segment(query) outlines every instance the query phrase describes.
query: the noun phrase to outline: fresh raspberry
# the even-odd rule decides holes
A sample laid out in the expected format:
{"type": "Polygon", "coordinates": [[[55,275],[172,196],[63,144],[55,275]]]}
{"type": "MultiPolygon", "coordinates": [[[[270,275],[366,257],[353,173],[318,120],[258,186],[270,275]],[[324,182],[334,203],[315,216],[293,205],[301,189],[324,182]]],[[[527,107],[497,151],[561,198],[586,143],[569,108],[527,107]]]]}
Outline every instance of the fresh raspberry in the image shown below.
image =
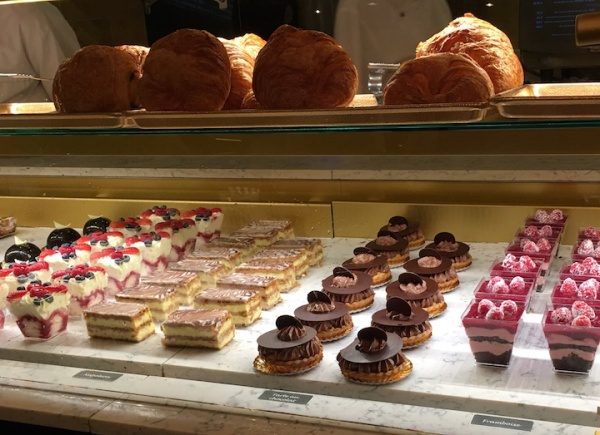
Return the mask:
{"type": "Polygon", "coordinates": [[[517,262],[517,257],[511,254],[506,254],[501,264],[503,268],[508,269],[515,263],[517,262]]]}
{"type": "Polygon", "coordinates": [[[531,254],[532,253],[536,253],[540,251],[540,249],[536,243],[530,240],[527,240],[522,246],[522,248],[523,252],[531,254]]]}
{"type": "Polygon", "coordinates": [[[549,216],[552,222],[562,222],[564,218],[564,217],[563,213],[561,209],[553,209],[549,216]]]}
{"type": "Polygon", "coordinates": [[[506,269],[514,272],[518,272],[520,273],[529,271],[527,266],[525,263],[521,262],[515,262],[508,268],[506,269]]]}
{"type": "Polygon", "coordinates": [[[569,269],[569,273],[575,275],[585,275],[589,270],[583,263],[575,262],[570,265],[569,269]]]}
{"type": "Polygon", "coordinates": [[[528,226],[524,229],[523,234],[527,237],[532,238],[536,238],[540,235],[539,234],[537,227],[533,225],[529,225],[531,226],[528,226]]]}
{"type": "Polygon", "coordinates": [[[593,241],[589,239],[586,239],[582,241],[577,249],[577,253],[580,255],[591,256],[593,256],[595,247],[593,241]]]}
{"type": "Polygon", "coordinates": [[[572,322],[571,325],[577,327],[591,327],[592,325],[591,319],[584,315],[580,315],[580,316],[575,317],[572,322]]]}
{"type": "Polygon", "coordinates": [[[582,315],[591,318],[589,319],[594,319],[596,316],[594,311],[586,302],[582,301],[575,301],[572,305],[571,309],[573,317],[577,317],[582,315]]]}
{"type": "Polygon", "coordinates": [[[494,284],[491,290],[492,293],[501,294],[505,294],[509,293],[509,288],[505,281],[504,280],[495,284],[494,284]]]}
{"type": "Polygon", "coordinates": [[[598,238],[598,237],[600,233],[600,229],[595,227],[588,227],[583,230],[583,234],[585,237],[592,238],[598,238]]]}
{"type": "Polygon", "coordinates": [[[502,309],[498,307],[493,307],[492,309],[491,307],[485,316],[486,320],[504,320],[505,315],[502,309]]]}
{"type": "Polygon", "coordinates": [[[539,236],[542,237],[546,237],[544,238],[550,237],[553,235],[553,231],[552,227],[548,225],[544,225],[538,232],[539,236]]]}
{"type": "Polygon", "coordinates": [[[593,254],[591,255],[595,258],[600,258],[600,243],[599,243],[594,250],[593,254]]]}
{"type": "Polygon", "coordinates": [[[587,280],[579,285],[579,288],[577,292],[577,297],[584,300],[593,300],[597,299],[597,282],[594,278],[587,280]]]}
{"type": "Polygon", "coordinates": [[[570,278],[566,278],[561,285],[560,289],[560,293],[565,296],[569,297],[573,297],[577,294],[578,290],[576,282],[572,279],[570,278]]]}
{"type": "Polygon", "coordinates": [[[596,264],[589,268],[588,274],[592,276],[600,276],[600,264],[596,264]]]}
{"type": "Polygon", "coordinates": [[[535,220],[536,220],[541,223],[550,223],[550,218],[546,210],[540,209],[538,209],[535,213],[535,217],[534,215],[535,220]]]}
{"type": "Polygon", "coordinates": [[[537,268],[537,264],[535,262],[531,257],[524,255],[520,257],[519,262],[525,265],[527,271],[533,271],[537,268]]]}
{"type": "Polygon", "coordinates": [[[512,318],[516,316],[518,311],[518,307],[516,303],[514,301],[510,300],[505,300],[501,302],[500,308],[506,318],[512,318]]]}
{"type": "Polygon", "coordinates": [[[598,264],[596,260],[592,257],[586,257],[581,263],[586,269],[586,271],[588,271],[594,266],[598,264]]]}
{"type": "Polygon", "coordinates": [[[509,285],[509,288],[511,292],[521,293],[525,292],[526,284],[523,278],[519,276],[515,276],[511,281],[509,285]]]}
{"type": "Polygon", "coordinates": [[[497,284],[500,283],[505,283],[505,281],[502,277],[498,276],[494,276],[490,278],[491,279],[487,282],[486,289],[487,291],[491,292],[493,287],[497,284]]]}
{"type": "Polygon", "coordinates": [[[540,238],[537,243],[537,245],[540,251],[544,252],[548,252],[551,251],[552,247],[552,244],[545,238],[540,238]]]}
{"type": "Polygon", "coordinates": [[[551,322],[555,324],[570,324],[573,318],[573,316],[570,309],[566,307],[560,307],[560,308],[553,310],[550,315],[551,322]]]}
{"type": "Polygon", "coordinates": [[[484,317],[491,309],[496,308],[495,304],[491,301],[487,299],[482,299],[479,303],[477,309],[477,313],[479,317],[484,317]]]}

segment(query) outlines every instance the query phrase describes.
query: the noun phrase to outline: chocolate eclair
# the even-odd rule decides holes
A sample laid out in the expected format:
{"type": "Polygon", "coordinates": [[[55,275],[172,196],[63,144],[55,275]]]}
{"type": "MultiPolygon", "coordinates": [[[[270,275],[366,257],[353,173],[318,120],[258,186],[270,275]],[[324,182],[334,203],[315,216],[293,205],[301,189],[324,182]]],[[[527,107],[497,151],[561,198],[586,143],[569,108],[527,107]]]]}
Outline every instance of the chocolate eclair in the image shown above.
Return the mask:
{"type": "Polygon", "coordinates": [[[350,313],[356,313],[367,309],[374,303],[374,292],[372,288],[372,278],[367,273],[356,271],[351,271],[343,267],[337,267],[333,269],[333,274],[326,278],[322,282],[323,292],[335,303],[340,303],[345,304],[350,313]]]}
{"type": "Polygon", "coordinates": [[[440,290],[443,294],[459,287],[459,280],[455,270],[452,266],[452,261],[446,257],[442,257],[439,252],[431,249],[424,249],[419,252],[419,258],[411,260],[404,264],[404,268],[409,272],[414,273],[424,278],[431,278],[437,283],[440,290]]]}
{"type": "Polygon", "coordinates": [[[398,280],[391,283],[386,287],[387,299],[398,297],[408,302],[414,308],[421,308],[428,312],[430,319],[439,316],[447,309],[447,305],[435,281],[429,278],[423,278],[413,273],[407,272],[399,275],[398,280]]]}
{"type": "Polygon", "coordinates": [[[405,263],[409,258],[409,242],[404,238],[400,237],[389,231],[385,230],[380,230],[377,235],[376,239],[369,243],[365,246],[378,254],[382,254],[387,257],[390,268],[398,267],[405,263]]]}
{"type": "Polygon", "coordinates": [[[427,311],[421,308],[414,308],[406,301],[400,298],[395,297],[387,300],[386,309],[378,311],[372,315],[372,325],[381,329],[389,333],[394,333],[401,337],[405,349],[419,346],[431,338],[432,330],[427,311]]]}
{"type": "Polygon", "coordinates": [[[404,216],[394,216],[389,219],[388,224],[382,227],[381,230],[389,231],[400,237],[404,238],[408,241],[410,250],[417,250],[425,244],[425,238],[421,230],[418,222],[409,222],[404,216]]]}
{"type": "Polygon", "coordinates": [[[314,328],[302,325],[299,320],[292,316],[284,315],[278,317],[276,321],[277,329],[268,332],[258,337],[258,355],[254,361],[255,369],[266,374],[285,375],[303,373],[317,366],[323,358],[323,347],[314,328]]]}
{"type": "Polygon", "coordinates": [[[318,338],[323,342],[335,341],[344,337],[350,333],[353,327],[352,318],[346,305],[342,303],[335,304],[326,293],[319,291],[310,291],[307,296],[308,304],[300,306],[294,312],[294,316],[304,325],[314,328],[317,332],[318,338]]]}
{"type": "Polygon", "coordinates": [[[343,262],[342,266],[352,271],[357,271],[364,272],[371,276],[373,287],[378,287],[387,284],[391,279],[391,273],[387,258],[385,255],[379,255],[372,250],[364,247],[360,247],[353,249],[354,257],[343,262]]]}
{"type": "Polygon", "coordinates": [[[357,338],[348,346],[340,351],[337,356],[337,360],[344,377],[353,382],[376,385],[392,383],[403,379],[412,372],[412,362],[402,354],[402,340],[395,334],[388,334],[384,331],[376,327],[369,327],[360,330],[357,338]]]}
{"type": "Polygon", "coordinates": [[[472,263],[472,258],[469,252],[470,248],[468,245],[462,242],[457,242],[453,234],[448,232],[440,232],[435,237],[433,242],[426,246],[426,248],[433,249],[439,252],[444,257],[450,258],[452,262],[454,270],[459,271],[467,269],[472,263]]]}

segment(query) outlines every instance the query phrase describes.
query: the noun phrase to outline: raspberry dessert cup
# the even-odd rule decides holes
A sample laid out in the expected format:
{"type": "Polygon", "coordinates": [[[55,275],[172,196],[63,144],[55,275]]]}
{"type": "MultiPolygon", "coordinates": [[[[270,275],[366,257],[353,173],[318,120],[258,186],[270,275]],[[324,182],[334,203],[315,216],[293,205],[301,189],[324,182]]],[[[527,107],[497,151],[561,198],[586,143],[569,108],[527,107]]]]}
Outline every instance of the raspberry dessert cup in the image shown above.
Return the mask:
{"type": "Polygon", "coordinates": [[[475,288],[474,295],[475,299],[499,299],[497,298],[508,299],[522,303],[527,307],[535,287],[533,279],[529,278],[516,277],[504,279],[501,275],[482,279],[475,288]]]}

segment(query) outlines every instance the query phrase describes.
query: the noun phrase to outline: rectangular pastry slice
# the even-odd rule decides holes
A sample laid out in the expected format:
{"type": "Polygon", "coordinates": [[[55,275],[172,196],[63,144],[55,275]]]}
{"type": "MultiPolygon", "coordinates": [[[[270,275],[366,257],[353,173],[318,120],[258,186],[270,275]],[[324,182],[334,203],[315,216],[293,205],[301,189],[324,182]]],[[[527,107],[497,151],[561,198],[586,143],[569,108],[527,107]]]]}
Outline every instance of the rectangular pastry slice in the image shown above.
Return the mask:
{"type": "Polygon", "coordinates": [[[217,261],[230,268],[231,269],[241,263],[241,252],[236,249],[228,248],[210,247],[205,245],[192,252],[188,258],[192,259],[211,260],[217,261]]]}
{"type": "Polygon", "coordinates": [[[241,260],[244,261],[248,258],[253,254],[258,251],[258,247],[255,239],[248,237],[220,237],[211,241],[207,246],[209,247],[213,247],[232,248],[240,251],[241,256],[241,260]]]}
{"type": "Polygon", "coordinates": [[[201,291],[203,285],[200,275],[193,272],[169,270],[141,278],[143,284],[162,286],[174,287],[176,291],[179,305],[192,305],[194,296],[201,291]]]}
{"type": "Polygon", "coordinates": [[[168,268],[171,270],[192,272],[199,275],[203,284],[214,286],[218,278],[225,275],[231,271],[232,268],[216,260],[207,260],[192,258],[188,257],[188,258],[175,263],[171,263],[168,268]]]}
{"type": "Polygon", "coordinates": [[[276,229],[278,233],[277,239],[294,238],[294,232],[291,220],[273,220],[263,219],[256,221],[250,223],[249,226],[272,229],[276,229]]]}
{"type": "Polygon", "coordinates": [[[211,288],[196,296],[195,301],[195,307],[205,309],[216,309],[227,310],[232,316],[233,321],[236,326],[241,325],[246,326],[255,322],[261,315],[261,296],[259,292],[252,290],[225,288],[211,288]]]}
{"type": "Polygon", "coordinates": [[[292,263],[296,273],[296,277],[300,277],[306,274],[308,267],[308,258],[306,252],[302,250],[292,249],[281,249],[269,248],[255,254],[251,260],[257,260],[274,263],[287,262],[292,263]]]}
{"type": "Polygon", "coordinates": [[[262,309],[267,309],[271,308],[280,302],[281,298],[276,279],[271,277],[257,276],[247,275],[239,273],[234,273],[218,279],[217,288],[231,288],[257,291],[261,296],[261,303],[262,309]]]}
{"type": "Polygon", "coordinates": [[[279,230],[272,228],[267,228],[259,227],[245,226],[236,231],[230,234],[233,237],[237,237],[252,238],[255,242],[258,247],[262,248],[270,245],[278,239],[279,230]]]}
{"type": "Polygon", "coordinates": [[[84,312],[84,317],[88,333],[90,337],[104,338],[137,342],[141,341],[155,333],[155,328],[149,308],[145,305],[136,303],[114,302],[104,302],[88,308],[84,312]]]}
{"type": "Polygon", "coordinates": [[[6,237],[15,233],[16,231],[16,219],[13,217],[0,217],[0,238],[6,237]]]}
{"type": "Polygon", "coordinates": [[[178,297],[175,287],[142,284],[138,286],[121,292],[116,295],[116,300],[122,302],[128,302],[141,303],[147,306],[151,310],[153,321],[162,321],[166,319],[169,314],[178,308],[178,297]]]}
{"type": "Polygon", "coordinates": [[[275,242],[271,247],[278,249],[282,248],[285,249],[293,249],[306,250],[309,262],[309,266],[313,267],[321,264],[323,260],[323,248],[321,240],[317,239],[283,239],[275,242]]]}
{"type": "Polygon", "coordinates": [[[220,349],[232,340],[235,334],[235,327],[230,313],[226,310],[185,309],[174,311],[161,326],[164,335],[163,344],[167,346],[204,347],[220,349]]]}
{"type": "Polygon", "coordinates": [[[247,275],[272,277],[276,278],[280,293],[281,292],[286,292],[298,285],[296,278],[295,268],[292,263],[264,261],[260,260],[251,260],[236,267],[235,272],[247,275]]]}

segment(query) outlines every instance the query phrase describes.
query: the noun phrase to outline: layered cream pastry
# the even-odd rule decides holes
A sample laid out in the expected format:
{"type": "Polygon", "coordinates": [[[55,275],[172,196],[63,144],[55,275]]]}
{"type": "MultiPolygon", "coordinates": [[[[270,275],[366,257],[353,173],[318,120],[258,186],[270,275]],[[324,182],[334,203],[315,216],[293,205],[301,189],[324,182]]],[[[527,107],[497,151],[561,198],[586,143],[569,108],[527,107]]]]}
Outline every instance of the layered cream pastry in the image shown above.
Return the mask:
{"type": "Polygon", "coordinates": [[[233,248],[224,248],[212,247],[210,244],[199,248],[191,253],[190,258],[197,259],[218,261],[231,269],[241,263],[241,252],[233,248]]]}
{"type": "Polygon", "coordinates": [[[81,237],[78,241],[78,243],[88,244],[91,248],[92,253],[100,251],[109,247],[113,247],[122,246],[125,239],[123,233],[119,231],[111,231],[107,232],[95,232],[85,236],[81,237]]]}
{"type": "Polygon", "coordinates": [[[284,262],[293,264],[296,275],[296,277],[304,276],[308,270],[308,258],[306,252],[302,250],[292,249],[274,249],[270,248],[259,252],[252,257],[251,260],[257,260],[265,262],[278,263],[284,262]]]}
{"type": "Polygon", "coordinates": [[[137,248],[140,251],[142,260],[141,275],[148,275],[165,270],[167,266],[171,250],[171,237],[168,232],[161,231],[159,232],[141,233],[140,235],[129,237],[125,240],[125,246],[137,248]]]}
{"type": "Polygon", "coordinates": [[[193,220],[187,219],[174,219],[162,222],[156,224],[155,229],[156,232],[164,231],[169,233],[171,237],[171,250],[169,258],[169,261],[177,261],[181,260],[190,254],[193,250],[195,246],[196,236],[195,224],[193,220]]]}
{"type": "Polygon", "coordinates": [[[246,326],[251,324],[260,318],[262,310],[261,307],[261,296],[259,292],[252,290],[228,288],[210,288],[195,297],[194,303],[196,308],[227,310],[232,316],[233,321],[236,326],[246,326]]]}
{"type": "Polygon", "coordinates": [[[203,286],[201,277],[197,273],[171,270],[167,270],[148,276],[142,277],[141,284],[164,286],[175,288],[178,299],[178,303],[181,305],[192,305],[194,297],[200,292],[203,286]]]}
{"type": "Polygon", "coordinates": [[[214,286],[219,278],[228,274],[231,270],[231,268],[216,260],[207,260],[188,257],[188,258],[168,265],[170,270],[194,272],[200,277],[202,282],[208,286],[214,286]]]}
{"type": "Polygon", "coordinates": [[[250,238],[254,240],[256,244],[259,248],[263,248],[272,244],[278,239],[279,231],[274,228],[270,228],[251,226],[245,226],[230,234],[231,237],[235,237],[250,238]]]}
{"type": "Polygon", "coordinates": [[[73,245],[64,245],[57,248],[51,249],[46,248],[42,250],[39,257],[40,261],[44,261],[48,263],[52,272],[62,270],[69,267],[87,263],[90,261],[91,247],[86,244],[75,244],[73,245]]]}
{"type": "Polygon", "coordinates": [[[164,334],[163,343],[166,346],[203,347],[217,349],[221,349],[233,339],[235,334],[235,328],[231,315],[227,310],[209,309],[187,309],[183,310],[178,310],[171,314],[161,327],[164,334]]]}
{"type": "Polygon", "coordinates": [[[9,293],[7,299],[9,311],[16,319],[17,324],[23,335],[30,338],[48,339],[57,335],[66,329],[68,321],[70,296],[65,285],[51,285],[29,284],[25,290],[20,290],[9,293]]]}
{"type": "Polygon", "coordinates": [[[348,270],[364,272],[371,276],[372,280],[372,285],[375,287],[381,286],[387,284],[391,279],[391,271],[389,266],[387,257],[384,255],[379,255],[370,249],[361,247],[354,249],[354,257],[343,262],[342,266],[348,270]]]}
{"type": "Polygon", "coordinates": [[[235,268],[235,272],[248,275],[259,276],[266,276],[276,278],[280,293],[281,292],[286,292],[296,287],[298,284],[296,277],[295,269],[292,263],[283,262],[273,263],[269,261],[259,260],[252,260],[242,264],[235,268]]]}
{"type": "Polygon", "coordinates": [[[410,250],[417,250],[425,244],[425,238],[420,228],[419,222],[409,221],[404,217],[402,216],[394,216],[389,219],[388,224],[381,228],[381,230],[389,231],[395,234],[395,236],[404,238],[408,241],[410,250]]]}
{"type": "Polygon", "coordinates": [[[52,275],[49,264],[43,260],[38,262],[30,263],[14,263],[5,269],[0,269],[0,286],[4,287],[6,292],[12,292],[18,290],[16,289],[25,290],[26,286],[32,283],[42,284],[50,281],[52,275]]]}
{"type": "Polygon", "coordinates": [[[213,208],[211,209],[202,207],[182,212],[182,218],[194,220],[196,225],[198,242],[202,244],[208,243],[213,240],[220,237],[223,220],[224,216],[220,208],[213,208]]]}
{"type": "Polygon", "coordinates": [[[149,219],[128,217],[126,218],[121,218],[117,220],[111,222],[109,227],[110,231],[117,231],[122,233],[125,237],[129,237],[137,235],[142,233],[146,233],[152,231],[153,227],[152,221],[149,219]]]}
{"type": "Polygon", "coordinates": [[[261,295],[262,309],[269,309],[278,304],[281,300],[281,298],[276,279],[272,277],[246,275],[239,273],[234,273],[221,278],[217,282],[217,288],[232,288],[250,290],[256,291],[261,295]]]}
{"type": "Polygon", "coordinates": [[[9,216],[0,217],[0,238],[6,237],[10,235],[15,233],[17,224],[16,218],[9,216]]]}
{"type": "Polygon", "coordinates": [[[125,290],[119,293],[115,296],[116,300],[122,302],[126,302],[141,303],[147,306],[150,310],[154,321],[162,321],[166,319],[170,313],[174,311],[179,307],[176,288],[172,287],[145,284],[141,284],[133,288],[125,290]]]}
{"type": "Polygon", "coordinates": [[[255,239],[247,237],[220,237],[211,241],[208,245],[209,247],[213,247],[232,248],[240,251],[241,257],[241,261],[245,261],[256,252],[260,249],[259,248],[255,239]]]}
{"type": "Polygon", "coordinates": [[[52,278],[55,284],[60,284],[66,286],[71,297],[69,308],[69,314],[72,316],[81,316],[83,310],[104,301],[105,291],[108,284],[108,278],[103,268],[98,266],[93,267],[84,265],[78,265],[52,274],[52,278]]]}
{"type": "Polygon", "coordinates": [[[294,232],[291,220],[278,220],[263,219],[251,222],[247,227],[253,228],[272,229],[277,230],[277,239],[294,238],[294,232]]]}
{"type": "Polygon", "coordinates": [[[152,223],[152,225],[155,229],[157,224],[172,220],[173,219],[180,219],[180,211],[175,208],[170,208],[165,205],[160,206],[155,206],[150,209],[146,210],[140,214],[140,218],[145,219],[149,219],[152,223]]]}
{"type": "Polygon", "coordinates": [[[368,243],[366,246],[374,252],[386,256],[389,264],[390,268],[399,267],[409,260],[409,244],[407,240],[401,237],[395,236],[392,232],[384,230],[380,230],[377,235],[376,239],[368,243]]]}
{"type": "Polygon", "coordinates": [[[83,312],[88,334],[92,338],[103,338],[136,342],[142,341],[155,333],[155,327],[150,310],[146,305],[137,303],[117,302],[103,302],[87,309],[83,312]]]}
{"type": "Polygon", "coordinates": [[[313,267],[321,264],[324,258],[322,242],[318,239],[281,239],[273,243],[272,247],[278,249],[292,249],[305,250],[307,254],[309,266],[313,267]]]}
{"type": "Polygon", "coordinates": [[[342,267],[337,267],[333,270],[333,274],[326,278],[322,282],[323,292],[335,303],[341,303],[347,306],[350,313],[356,313],[368,309],[374,302],[374,292],[372,288],[372,277],[365,272],[351,271],[342,267]]]}
{"type": "Polygon", "coordinates": [[[348,309],[344,303],[334,303],[326,293],[318,291],[310,291],[307,296],[308,304],[300,306],[294,311],[294,315],[303,325],[313,327],[317,332],[318,338],[323,342],[327,342],[341,339],[350,333],[353,327],[353,321],[348,309]]]}
{"type": "Polygon", "coordinates": [[[457,241],[452,233],[446,232],[442,232],[435,235],[434,242],[426,246],[426,248],[433,249],[439,252],[444,257],[450,258],[453,264],[453,268],[457,271],[461,271],[467,269],[472,263],[472,258],[469,252],[470,248],[467,244],[457,241]]]}
{"type": "Polygon", "coordinates": [[[106,296],[113,296],[117,293],[125,289],[137,286],[139,283],[141,272],[141,255],[137,248],[130,247],[126,248],[119,247],[117,248],[107,248],[91,255],[90,261],[93,266],[99,266],[104,269],[108,277],[108,284],[106,288],[106,296]]]}
{"type": "Polygon", "coordinates": [[[408,261],[403,267],[409,272],[414,273],[424,278],[428,278],[432,279],[437,283],[439,288],[442,293],[446,293],[455,289],[459,286],[459,279],[450,259],[446,257],[442,257],[440,253],[434,250],[428,249],[424,249],[419,252],[420,258],[408,261]]]}

